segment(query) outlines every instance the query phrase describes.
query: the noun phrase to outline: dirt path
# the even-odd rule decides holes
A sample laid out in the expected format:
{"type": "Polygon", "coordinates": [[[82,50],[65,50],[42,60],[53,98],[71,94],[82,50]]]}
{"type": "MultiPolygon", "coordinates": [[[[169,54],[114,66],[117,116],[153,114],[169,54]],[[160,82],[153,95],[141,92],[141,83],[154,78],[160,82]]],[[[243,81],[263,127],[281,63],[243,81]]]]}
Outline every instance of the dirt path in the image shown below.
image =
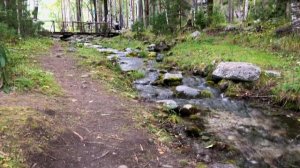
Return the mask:
{"type": "Polygon", "coordinates": [[[49,151],[42,156],[38,155],[33,157],[32,164],[35,168],[39,167],[48,168],[116,168],[121,165],[125,165],[130,168],[137,167],[176,167],[177,158],[169,152],[165,152],[165,154],[159,154],[158,150],[159,146],[151,140],[151,136],[142,129],[138,129],[134,120],[132,112],[136,106],[136,102],[125,100],[109,92],[103,87],[86,75],[87,73],[77,68],[75,59],[64,54],[60,45],[56,44],[49,55],[41,59],[41,63],[46,70],[53,72],[57,80],[66,93],[66,97],[59,102],[61,111],[58,117],[70,130],[50,144],[49,151]],[[69,122],[74,119],[77,122],[69,122]],[[57,55],[63,55],[58,58],[57,55]],[[75,124],[69,125],[71,123],[75,124]]]}

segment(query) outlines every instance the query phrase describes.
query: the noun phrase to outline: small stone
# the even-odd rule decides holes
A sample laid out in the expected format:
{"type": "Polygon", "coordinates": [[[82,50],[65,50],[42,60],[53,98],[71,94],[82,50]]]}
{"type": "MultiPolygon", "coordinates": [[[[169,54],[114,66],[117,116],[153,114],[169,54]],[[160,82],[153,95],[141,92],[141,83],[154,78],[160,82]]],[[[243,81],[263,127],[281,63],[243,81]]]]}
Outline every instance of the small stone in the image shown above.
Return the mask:
{"type": "Polygon", "coordinates": [[[166,108],[170,110],[173,110],[178,108],[178,104],[173,100],[161,100],[156,102],[161,104],[166,108]]]}
{"type": "Polygon", "coordinates": [[[157,62],[162,62],[164,58],[164,55],[162,54],[157,54],[156,59],[157,62]]]}
{"type": "Polygon", "coordinates": [[[87,78],[91,75],[87,74],[85,74],[80,77],[82,78],[87,78]]]}
{"type": "Polygon", "coordinates": [[[163,83],[167,85],[172,86],[180,85],[182,83],[183,77],[181,73],[166,73],[165,75],[164,73],[163,79],[163,83]]]}
{"type": "Polygon", "coordinates": [[[198,31],[196,31],[194,32],[190,35],[193,39],[196,39],[200,37],[201,33],[198,31]]]}
{"type": "Polygon", "coordinates": [[[279,78],[281,77],[281,73],[277,71],[269,70],[267,70],[264,72],[266,76],[270,77],[279,78]]]}
{"type": "Polygon", "coordinates": [[[125,165],[122,165],[118,166],[118,168],[127,168],[129,167],[125,165]]]}

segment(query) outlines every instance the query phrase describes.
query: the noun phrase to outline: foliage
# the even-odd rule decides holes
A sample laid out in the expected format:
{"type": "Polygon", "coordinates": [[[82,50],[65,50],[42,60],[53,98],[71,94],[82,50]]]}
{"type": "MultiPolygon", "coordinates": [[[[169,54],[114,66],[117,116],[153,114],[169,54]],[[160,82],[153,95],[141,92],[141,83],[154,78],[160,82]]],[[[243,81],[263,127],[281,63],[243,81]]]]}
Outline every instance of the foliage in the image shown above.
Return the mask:
{"type": "Polygon", "coordinates": [[[141,36],[145,29],[144,30],[144,26],[143,22],[139,21],[138,21],[136,22],[132,25],[132,26],[131,30],[136,33],[136,36],[139,37],[141,36]]]}
{"type": "Polygon", "coordinates": [[[44,52],[48,50],[52,44],[51,39],[40,38],[42,39],[29,39],[22,41],[12,48],[8,48],[9,52],[9,62],[7,65],[7,83],[10,88],[15,89],[19,91],[35,91],[40,92],[44,94],[60,94],[61,92],[60,88],[57,84],[54,79],[53,74],[43,71],[40,67],[36,65],[34,60],[44,52]]]}
{"type": "Polygon", "coordinates": [[[286,13],[285,14],[286,6],[286,2],[281,0],[282,1],[278,0],[278,2],[277,2],[274,0],[270,0],[265,2],[263,1],[258,1],[256,5],[250,8],[249,15],[250,13],[249,18],[251,20],[257,20],[259,19],[264,21],[268,20],[272,18],[277,18],[284,17],[286,13]]]}
{"type": "Polygon", "coordinates": [[[7,76],[6,71],[6,66],[8,62],[7,55],[7,51],[4,47],[4,46],[0,44],[0,80],[4,83],[2,84],[6,84],[7,83],[6,76],[7,76]]]}
{"type": "Polygon", "coordinates": [[[202,10],[198,11],[198,13],[196,13],[195,19],[196,19],[195,23],[199,28],[203,29],[207,27],[208,25],[208,18],[207,14],[203,11],[205,10],[200,9],[202,10]]]}
{"type": "Polygon", "coordinates": [[[214,6],[214,8],[213,12],[211,16],[210,15],[208,19],[209,21],[209,25],[213,27],[218,27],[223,25],[226,21],[225,15],[223,14],[221,9],[220,6],[214,6]]]}
{"type": "Polygon", "coordinates": [[[162,13],[158,14],[151,18],[152,31],[155,34],[163,34],[168,33],[170,32],[169,27],[166,21],[166,15],[165,13],[162,13]]]}
{"type": "Polygon", "coordinates": [[[17,0],[6,1],[6,6],[3,6],[3,3],[0,3],[0,34],[6,34],[10,35],[14,34],[19,30],[21,36],[31,36],[36,35],[37,31],[41,29],[42,22],[34,22],[31,16],[31,14],[27,9],[26,1],[24,0],[15,1],[17,0]],[[5,27],[1,24],[5,24],[6,26],[5,27]]]}
{"type": "Polygon", "coordinates": [[[7,41],[12,40],[10,39],[16,38],[16,31],[13,29],[9,28],[7,24],[5,23],[0,22],[0,36],[2,40],[7,41]]]}

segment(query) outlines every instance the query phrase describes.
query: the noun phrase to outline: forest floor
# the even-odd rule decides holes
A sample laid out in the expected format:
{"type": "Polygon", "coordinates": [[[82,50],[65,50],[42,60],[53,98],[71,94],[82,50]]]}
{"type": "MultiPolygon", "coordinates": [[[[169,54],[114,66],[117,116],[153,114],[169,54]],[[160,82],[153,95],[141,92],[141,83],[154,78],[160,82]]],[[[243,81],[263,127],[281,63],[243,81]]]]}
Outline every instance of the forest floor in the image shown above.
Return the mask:
{"type": "MultiPolygon", "coordinates": [[[[7,111],[14,112],[14,117],[18,116],[18,120],[25,122],[26,128],[22,127],[18,128],[17,134],[22,133],[23,141],[33,137],[29,142],[20,145],[30,168],[101,168],[116,168],[125,165],[130,168],[137,167],[180,167],[179,161],[185,158],[178,152],[172,151],[166,146],[158,142],[152,134],[148,133],[146,128],[139,126],[143,121],[137,117],[142,111],[151,110],[151,107],[139,104],[136,100],[127,99],[117,94],[111,92],[94,79],[83,69],[78,67],[78,60],[69,53],[65,52],[66,49],[62,47],[59,42],[52,47],[51,52],[37,60],[45,70],[52,72],[56,80],[61,87],[63,94],[60,96],[48,96],[40,94],[20,94],[16,93],[7,95],[1,95],[1,107],[0,114],[5,116],[7,111]],[[30,143],[35,143],[40,151],[27,148],[33,148],[30,143]],[[25,112],[24,118],[20,119],[25,112]],[[10,110],[9,111],[9,107],[14,107],[10,110]]],[[[14,167],[13,163],[9,162],[3,167],[14,167]]],[[[7,139],[8,136],[1,133],[2,139],[7,139]]],[[[17,122],[16,118],[8,119],[13,122],[17,122]]],[[[3,151],[0,155],[6,155],[3,151]]],[[[16,137],[12,133],[11,137],[16,137]]]]}

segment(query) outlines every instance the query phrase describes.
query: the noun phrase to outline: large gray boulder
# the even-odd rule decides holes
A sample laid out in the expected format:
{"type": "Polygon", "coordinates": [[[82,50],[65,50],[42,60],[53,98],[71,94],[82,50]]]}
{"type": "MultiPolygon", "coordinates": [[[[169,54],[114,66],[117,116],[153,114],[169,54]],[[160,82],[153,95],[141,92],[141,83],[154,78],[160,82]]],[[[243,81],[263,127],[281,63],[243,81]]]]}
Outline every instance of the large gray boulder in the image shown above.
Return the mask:
{"type": "Polygon", "coordinates": [[[259,79],[261,73],[261,69],[258,67],[250,63],[240,62],[221,62],[214,71],[213,73],[213,77],[216,79],[226,79],[236,81],[243,81],[250,82],[255,81],[259,79]]]}

